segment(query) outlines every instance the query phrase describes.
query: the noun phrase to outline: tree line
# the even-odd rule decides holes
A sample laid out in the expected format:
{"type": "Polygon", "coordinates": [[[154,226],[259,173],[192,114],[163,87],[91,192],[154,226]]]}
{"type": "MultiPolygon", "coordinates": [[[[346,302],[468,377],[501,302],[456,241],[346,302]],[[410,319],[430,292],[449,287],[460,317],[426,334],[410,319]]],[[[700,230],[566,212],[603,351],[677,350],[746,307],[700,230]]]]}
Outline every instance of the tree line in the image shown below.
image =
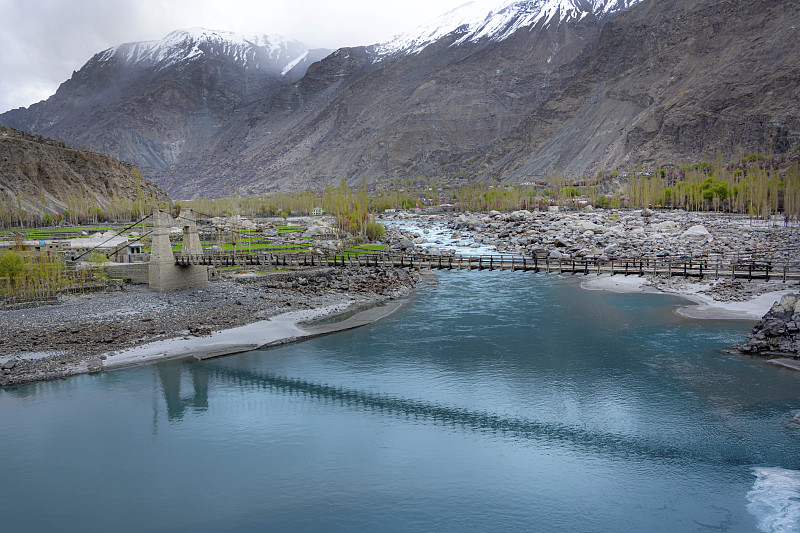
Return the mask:
{"type": "MultiPolygon", "coordinates": [[[[352,233],[366,233],[372,222],[372,215],[389,209],[407,209],[446,206],[455,210],[477,211],[531,209],[545,210],[551,206],[578,207],[589,205],[605,208],[678,208],[693,211],[712,211],[745,214],[755,218],[767,218],[782,212],[787,222],[800,220],[800,150],[789,154],[770,157],[753,154],[731,161],[707,161],[688,166],[646,172],[632,166],[622,177],[616,171],[599,173],[591,179],[573,179],[558,172],[552,172],[540,180],[522,184],[504,184],[494,181],[485,181],[453,187],[444,185],[433,178],[394,181],[368,187],[363,177],[360,188],[349,187],[343,177],[338,187],[329,186],[323,189],[242,196],[235,192],[224,198],[201,198],[168,205],[143,193],[137,181],[135,198],[117,197],[102,201],[89,195],[72,195],[66,199],[66,208],[60,213],[27,210],[23,207],[37,201],[21,195],[0,202],[0,227],[53,225],[62,223],[79,224],[94,222],[125,222],[145,217],[154,207],[178,210],[182,207],[193,207],[197,212],[211,216],[287,217],[292,216],[310,216],[318,207],[335,217],[337,226],[352,233]]],[[[38,204],[43,204],[43,190],[38,204]]]]}

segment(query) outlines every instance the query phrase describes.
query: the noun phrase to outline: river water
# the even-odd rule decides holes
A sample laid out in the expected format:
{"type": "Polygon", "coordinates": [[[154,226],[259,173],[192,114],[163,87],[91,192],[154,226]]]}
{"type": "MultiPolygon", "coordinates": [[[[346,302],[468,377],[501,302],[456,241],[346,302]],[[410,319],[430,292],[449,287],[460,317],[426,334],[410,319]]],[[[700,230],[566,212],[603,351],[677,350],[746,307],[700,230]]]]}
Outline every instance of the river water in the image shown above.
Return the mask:
{"type": "Polygon", "coordinates": [[[13,388],[0,392],[0,516],[3,531],[793,531],[800,529],[800,426],[788,421],[800,408],[800,374],[717,351],[745,338],[750,322],[690,321],[671,312],[682,301],[661,295],[627,295],[585,291],[552,275],[512,272],[464,271],[436,274],[442,284],[422,289],[408,306],[377,324],[300,343],[202,362],[178,361],[13,388]]]}

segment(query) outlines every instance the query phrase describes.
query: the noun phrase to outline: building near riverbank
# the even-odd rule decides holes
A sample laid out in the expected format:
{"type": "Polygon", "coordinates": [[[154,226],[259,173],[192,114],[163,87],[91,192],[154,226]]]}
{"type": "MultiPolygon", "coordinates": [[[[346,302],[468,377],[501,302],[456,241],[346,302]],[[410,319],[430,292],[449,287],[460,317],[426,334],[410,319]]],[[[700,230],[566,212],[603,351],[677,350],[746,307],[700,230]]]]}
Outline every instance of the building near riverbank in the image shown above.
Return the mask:
{"type": "Polygon", "coordinates": [[[27,240],[13,241],[0,241],[0,252],[5,252],[18,250],[34,252],[62,252],[67,249],[66,241],[52,240],[35,240],[25,239],[27,240]]]}
{"type": "Polygon", "coordinates": [[[112,261],[119,262],[131,262],[132,256],[143,256],[143,246],[141,241],[133,240],[128,237],[120,235],[112,231],[102,233],[98,232],[88,237],[69,239],[65,252],[66,259],[74,261],[82,259],[86,260],[91,253],[99,252],[105,255],[112,261]]]}

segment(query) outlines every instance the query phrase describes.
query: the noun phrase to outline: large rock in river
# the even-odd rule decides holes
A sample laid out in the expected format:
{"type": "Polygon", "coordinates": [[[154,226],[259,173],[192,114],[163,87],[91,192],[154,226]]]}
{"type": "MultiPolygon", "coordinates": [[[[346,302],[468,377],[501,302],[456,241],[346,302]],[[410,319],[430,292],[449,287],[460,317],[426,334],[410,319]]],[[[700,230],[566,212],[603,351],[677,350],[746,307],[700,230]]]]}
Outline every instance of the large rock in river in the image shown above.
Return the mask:
{"type": "Polygon", "coordinates": [[[787,355],[800,358],[800,294],[789,294],[782,297],[780,301],[775,303],[772,307],[756,325],[749,335],[749,340],[747,344],[733,347],[738,351],[757,354],[776,354],[787,355]]]}

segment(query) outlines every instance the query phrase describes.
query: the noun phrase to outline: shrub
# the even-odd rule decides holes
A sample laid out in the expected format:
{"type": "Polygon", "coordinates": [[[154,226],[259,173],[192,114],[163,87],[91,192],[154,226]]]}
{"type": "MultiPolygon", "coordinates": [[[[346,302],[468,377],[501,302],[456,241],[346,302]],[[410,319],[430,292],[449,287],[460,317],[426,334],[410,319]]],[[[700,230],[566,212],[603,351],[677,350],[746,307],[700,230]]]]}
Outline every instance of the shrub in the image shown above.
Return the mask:
{"type": "Polygon", "coordinates": [[[88,260],[94,279],[101,281],[108,280],[108,273],[105,267],[110,262],[104,253],[98,252],[92,252],[88,260]]]}
{"type": "Polygon", "coordinates": [[[368,222],[366,225],[366,234],[370,241],[376,241],[385,235],[385,229],[383,225],[377,222],[368,222]]]}
{"type": "Polygon", "coordinates": [[[9,282],[13,282],[17,275],[21,272],[24,267],[24,261],[21,255],[12,251],[1,253],[0,258],[0,278],[7,278],[9,282]]]}

